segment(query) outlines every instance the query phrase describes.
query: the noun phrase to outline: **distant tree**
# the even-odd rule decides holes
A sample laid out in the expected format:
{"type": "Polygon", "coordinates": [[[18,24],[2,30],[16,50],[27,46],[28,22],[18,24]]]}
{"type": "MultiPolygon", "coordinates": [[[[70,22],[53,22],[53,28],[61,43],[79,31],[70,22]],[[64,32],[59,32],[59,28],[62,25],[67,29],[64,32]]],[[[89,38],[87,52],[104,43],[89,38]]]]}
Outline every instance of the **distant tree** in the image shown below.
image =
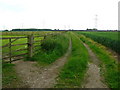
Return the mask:
{"type": "Polygon", "coordinates": [[[98,30],[96,28],[90,29],[87,28],[86,30],[98,30]]]}
{"type": "Polygon", "coordinates": [[[93,29],[88,29],[87,27],[87,30],[91,30],[93,29]]]}
{"type": "Polygon", "coordinates": [[[34,29],[31,28],[29,29],[12,29],[12,31],[51,31],[51,29],[36,29],[32,28],[34,29]]]}
{"type": "Polygon", "coordinates": [[[8,30],[2,30],[5,31],[10,31],[8,30]]]}
{"type": "Polygon", "coordinates": [[[97,30],[97,28],[93,28],[93,30],[97,30]]]}

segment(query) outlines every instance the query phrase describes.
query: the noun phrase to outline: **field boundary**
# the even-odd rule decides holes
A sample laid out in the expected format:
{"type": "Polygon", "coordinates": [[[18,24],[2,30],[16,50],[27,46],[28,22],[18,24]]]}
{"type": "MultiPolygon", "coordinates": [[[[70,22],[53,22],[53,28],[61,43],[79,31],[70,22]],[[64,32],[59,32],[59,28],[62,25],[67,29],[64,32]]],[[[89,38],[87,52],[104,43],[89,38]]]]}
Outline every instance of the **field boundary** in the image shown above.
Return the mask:
{"type": "Polygon", "coordinates": [[[46,37],[51,35],[52,36],[59,35],[63,33],[52,33],[48,34],[50,33],[47,34],[38,36],[34,36],[33,34],[23,37],[6,37],[0,38],[0,39],[5,40],[3,39],[8,39],[9,41],[10,42],[4,45],[5,46],[0,46],[0,48],[3,48],[8,47],[9,48],[9,52],[4,55],[2,55],[2,61],[3,59],[6,63],[10,63],[14,61],[20,60],[26,58],[21,56],[26,55],[28,55],[25,57],[30,58],[34,55],[34,52],[38,51],[33,49],[35,48],[33,47],[37,47],[41,45],[33,45],[38,42],[42,42],[46,37]],[[22,38],[26,38],[27,39],[27,43],[16,44],[12,45],[12,43],[22,38]],[[19,49],[12,51],[12,47],[17,46],[21,46],[22,45],[27,45],[27,48],[23,49],[19,49]],[[12,52],[23,51],[24,51],[27,50],[27,53],[24,53],[16,55],[12,55],[12,52]],[[43,37],[43,40],[33,40],[37,37],[43,37]],[[15,57],[17,58],[14,58],[15,57]]]}

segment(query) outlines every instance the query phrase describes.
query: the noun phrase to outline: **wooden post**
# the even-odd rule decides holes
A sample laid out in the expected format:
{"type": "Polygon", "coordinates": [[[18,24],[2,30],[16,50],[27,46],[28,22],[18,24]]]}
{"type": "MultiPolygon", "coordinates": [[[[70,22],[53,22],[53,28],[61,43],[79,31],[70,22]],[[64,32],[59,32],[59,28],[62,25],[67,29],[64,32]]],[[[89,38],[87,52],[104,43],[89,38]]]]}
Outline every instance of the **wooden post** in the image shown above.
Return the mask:
{"type": "Polygon", "coordinates": [[[10,62],[11,64],[11,52],[12,54],[11,49],[11,38],[9,38],[9,52],[10,62]]]}
{"type": "Polygon", "coordinates": [[[45,34],[44,39],[46,39],[46,35],[45,34]]]}
{"type": "Polygon", "coordinates": [[[28,57],[32,57],[33,55],[33,43],[34,39],[33,35],[28,35],[28,57]]]}

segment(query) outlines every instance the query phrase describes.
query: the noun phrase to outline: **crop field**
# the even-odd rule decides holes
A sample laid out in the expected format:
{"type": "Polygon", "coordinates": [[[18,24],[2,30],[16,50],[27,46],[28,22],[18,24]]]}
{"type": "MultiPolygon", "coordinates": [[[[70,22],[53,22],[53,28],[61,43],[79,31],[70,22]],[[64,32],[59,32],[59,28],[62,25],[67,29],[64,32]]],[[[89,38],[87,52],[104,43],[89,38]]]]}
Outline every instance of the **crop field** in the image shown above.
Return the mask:
{"type": "Polygon", "coordinates": [[[92,35],[99,36],[107,38],[114,40],[119,40],[118,37],[119,32],[79,32],[82,33],[91,34],[92,35]]]}
{"type": "MultiPolygon", "coordinates": [[[[2,87],[5,88],[112,88],[110,89],[118,88],[120,83],[118,80],[120,75],[118,56],[120,53],[120,47],[119,45],[120,41],[118,38],[118,32],[102,32],[74,31],[38,31],[34,32],[22,31],[19,32],[16,31],[12,32],[3,32],[2,34],[2,38],[8,38],[10,39],[0,39],[1,40],[2,40],[2,45],[0,46],[4,46],[8,44],[8,47],[3,47],[2,50],[2,57],[16,55],[24,53],[28,53],[27,55],[23,55],[24,58],[16,61],[5,63],[3,59],[2,61],[4,62],[2,66],[3,71],[2,74],[3,74],[2,81],[2,87]],[[10,40],[13,41],[10,45],[10,40]],[[23,45],[20,45],[24,43],[28,43],[23,45]],[[27,49],[23,51],[20,50],[23,49],[27,49]],[[17,39],[15,38],[11,38],[13,37],[17,37],[17,39]],[[26,37],[24,38],[18,38],[20,37],[26,37]],[[37,37],[37,36],[41,36],[42,37],[37,37]]],[[[18,55],[17,60],[19,57],[18,55]]],[[[5,60],[8,61],[10,60],[5,60]]]]}
{"type": "Polygon", "coordinates": [[[118,39],[118,36],[120,32],[79,32],[84,35],[85,35],[85,36],[90,38],[97,42],[102,44],[106,46],[107,47],[108,47],[116,52],[120,54],[120,44],[119,46],[120,42],[120,39],[118,39]]]}

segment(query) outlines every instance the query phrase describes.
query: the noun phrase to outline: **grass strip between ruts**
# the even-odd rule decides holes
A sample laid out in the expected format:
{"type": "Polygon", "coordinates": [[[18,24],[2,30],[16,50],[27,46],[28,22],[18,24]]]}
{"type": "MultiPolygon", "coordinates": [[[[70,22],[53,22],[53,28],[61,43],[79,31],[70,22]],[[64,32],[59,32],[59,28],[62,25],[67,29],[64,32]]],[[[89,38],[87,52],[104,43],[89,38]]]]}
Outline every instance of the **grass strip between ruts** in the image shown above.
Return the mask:
{"type": "Polygon", "coordinates": [[[71,36],[72,42],[72,50],[71,55],[68,60],[68,61],[64,66],[61,71],[58,77],[57,84],[56,83],[55,87],[60,88],[77,88],[81,87],[82,82],[84,78],[84,76],[86,72],[88,61],[89,57],[87,49],[86,49],[80,40],[74,33],[70,32],[69,35],[71,36]]]}

